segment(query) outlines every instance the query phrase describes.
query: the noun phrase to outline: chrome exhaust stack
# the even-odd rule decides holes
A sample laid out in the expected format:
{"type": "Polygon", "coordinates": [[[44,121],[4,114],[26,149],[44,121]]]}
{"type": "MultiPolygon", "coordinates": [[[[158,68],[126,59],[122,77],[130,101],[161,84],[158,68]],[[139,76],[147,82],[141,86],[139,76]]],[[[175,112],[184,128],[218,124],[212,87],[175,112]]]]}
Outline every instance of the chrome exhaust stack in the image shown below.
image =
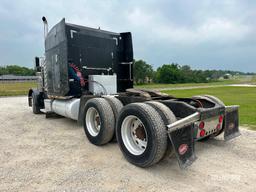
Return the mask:
{"type": "Polygon", "coordinates": [[[46,17],[45,18],[43,15],[42,20],[44,24],[44,37],[46,40],[46,37],[48,33],[48,23],[46,17]]]}

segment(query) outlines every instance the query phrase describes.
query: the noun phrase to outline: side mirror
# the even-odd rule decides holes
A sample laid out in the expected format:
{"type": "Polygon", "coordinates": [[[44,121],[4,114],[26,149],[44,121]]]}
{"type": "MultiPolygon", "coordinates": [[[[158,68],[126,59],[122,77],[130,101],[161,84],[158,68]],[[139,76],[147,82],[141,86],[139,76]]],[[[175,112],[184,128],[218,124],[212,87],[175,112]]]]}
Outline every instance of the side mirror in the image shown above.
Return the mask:
{"type": "Polygon", "coordinates": [[[35,57],[35,68],[36,72],[41,72],[40,59],[39,57],[35,57]]]}

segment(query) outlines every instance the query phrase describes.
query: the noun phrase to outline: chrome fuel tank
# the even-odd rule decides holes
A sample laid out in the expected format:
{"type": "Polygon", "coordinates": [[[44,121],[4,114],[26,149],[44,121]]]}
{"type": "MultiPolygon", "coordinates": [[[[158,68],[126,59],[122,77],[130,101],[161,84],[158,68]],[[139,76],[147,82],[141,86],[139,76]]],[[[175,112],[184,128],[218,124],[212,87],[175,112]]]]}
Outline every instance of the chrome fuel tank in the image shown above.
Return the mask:
{"type": "Polygon", "coordinates": [[[52,105],[52,111],[59,115],[64,116],[68,118],[70,118],[74,120],[78,120],[79,107],[80,103],[80,99],[72,98],[74,99],[66,100],[53,100],[52,105]]]}

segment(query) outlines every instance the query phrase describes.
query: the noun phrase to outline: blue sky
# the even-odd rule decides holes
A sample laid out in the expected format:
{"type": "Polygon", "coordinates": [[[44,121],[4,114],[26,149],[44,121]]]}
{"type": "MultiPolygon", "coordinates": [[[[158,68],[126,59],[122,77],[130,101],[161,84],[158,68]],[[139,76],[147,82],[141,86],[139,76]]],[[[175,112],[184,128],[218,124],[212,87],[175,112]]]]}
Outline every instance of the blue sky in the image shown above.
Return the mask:
{"type": "Polygon", "coordinates": [[[156,68],[164,63],[176,62],[183,65],[189,65],[193,68],[198,69],[224,69],[237,70],[247,72],[256,72],[256,1],[252,0],[217,0],[213,1],[207,0],[198,1],[194,0],[181,0],[177,1],[171,0],[132,0],[128,1],[122,0],[84,0],[68,1],[56,0],[52,1],[46,0],[42,1],[20,0],[13,1],[7,0],[0,0],[0,65],[16,64],[29,67],[33,67],[33,56],[42,56],[44,51],[43,42],[43,25],[41,21],[41,16],[46,15],[51,29],[51,27],[65,17],[67,22],[92,27],[118,32],[131,31],[133,35],[134,53],[136,59],[144,59],[156,68]]]}

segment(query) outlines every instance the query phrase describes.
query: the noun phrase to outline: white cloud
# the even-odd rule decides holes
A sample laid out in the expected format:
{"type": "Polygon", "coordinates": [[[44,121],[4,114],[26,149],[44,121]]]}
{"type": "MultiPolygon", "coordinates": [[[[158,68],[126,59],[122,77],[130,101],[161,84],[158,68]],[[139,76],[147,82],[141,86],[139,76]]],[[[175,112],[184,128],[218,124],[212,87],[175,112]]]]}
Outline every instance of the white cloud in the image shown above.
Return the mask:
{"type": "MultiPolygon", "coordinates": [[[[202,2],[166,0],[143,0],[139,1],[133,0],[128,1],[112,0],[86,0],[68,1],[60,0],[50,1],[40,0],[36,1],[22,0],[14,2],[9,0],[1,0],[0,5],[0,64],[19,63],[23,65],[28,65],[34,55],[42,54],[43,50],[43,26],[41,20],[41,16],[45,15],[48,19],[50,26],[51,27],[65,17],[67,22],[98,28],[119,32],[126,31],[130,31],[133,33],[135,56],[146,60],[150,63],[157,65],[168,62],[172,59],[176,62],[175,59],[184,58],[187,64],[200,65],[193,62],[201,53],[207,47],[213,47],[220,50],[229,47],[230,51],[235,50],[239,47],[241,54],[245,55],[254,51],[248,51],[248,47],[255,50],[256,35],[256,22],[254,21],[256,4],[250,1],[228,1],[230,0],[216,1],[206,0],[202,2]],[[20,59],[18,48],[13,49],[13,45],[22,47],[23,50],[27,50],[28,54],[23,56],[24,60],[20,59]],[[194,53],[189,56],[183,54],[188,50],[194,53]],[[17,58],[12,56],[17,54],[17,58]]],[[[203,63],[207,63],[212,53],[205,50],[203,63]]],[[[235,53],[237,69],[241,65],[242,57],[235,53]]],[[[218,62],[229,66],[222,54],[218,62]]],[[[247,58],[250,63],[256,60],[255,56],[251,54],[247,58]]]]}
{"type": "Polygon", "coordinates": [[[239,41],[245,38],[247,38],[247,36],[251,31],[252,33],[252,28],[249,26],[243,24],[237,23],[233,20],[229,20],[224,18],[209,18],[207,22],[201,25],[196,31],[197,31],[199,35],[203,37],[203,39],[214,41],[219,40],[223,42],[234,41],[239,41]]]}
{"type": "Polygon", "coordinates": [[[161,39],[168,42],[186,45],[193,45],[208,42],[216,43],[218,44],[230,42],[236,42],[241,40],[246,39],[248,34],[252,33],[253,28],[244,24],[236,22],[234,20],[223,18],[209,18],[205,19],[202,23],[198,23],[195,27],[189,27],[182,25],[178,25],[163,18],[163,16],[158,13],[149,13],[137,7],[133,9],[127,17],[130,26],[134,28],[141,33],[139,34],[145,34],[144,38],[146,38],[149,40],[153,38],[161,39]]]}

